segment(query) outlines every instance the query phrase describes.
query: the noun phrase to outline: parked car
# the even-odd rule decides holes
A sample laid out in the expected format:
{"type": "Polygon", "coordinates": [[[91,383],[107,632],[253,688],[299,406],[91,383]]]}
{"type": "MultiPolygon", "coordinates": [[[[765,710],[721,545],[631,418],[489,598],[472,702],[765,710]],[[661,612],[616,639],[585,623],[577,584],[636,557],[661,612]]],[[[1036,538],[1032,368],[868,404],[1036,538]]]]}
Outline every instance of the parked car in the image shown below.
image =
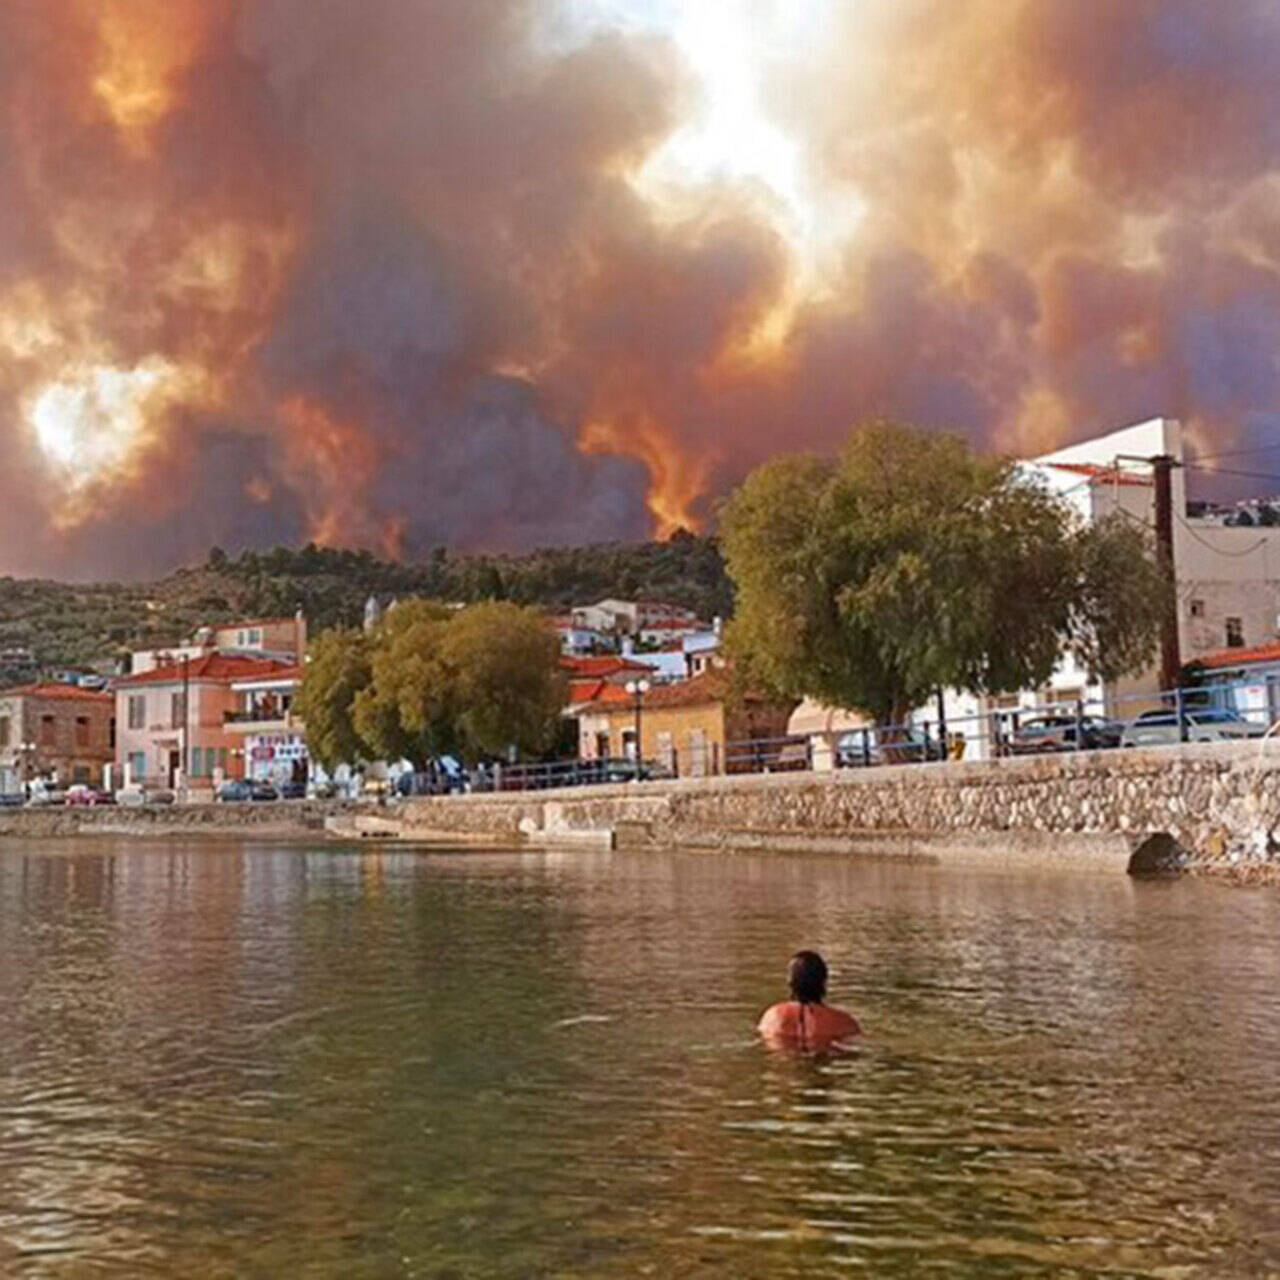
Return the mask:
{"type": "MultiPolygon", "coordinates": [[[[1184,712],[1188,742],[1219,742],[1258,738],[1265,735],[1267,726],[1259,722],[1250,722],[1233,709],[1211,707],[1190,709],[1184,712]]],[[[1165,708],[1143,712],[1123,731],[1122,742],[1123,747],[1132,747],[1177,744],[1183,739],[1175,710],[1165,708]]]]}
{"type": "Polygon", "coordinates": [[[223,782],[216,792],[216,801],[223,803],[247,803],[253,799],[253,789],[251,783],[246,780],[233,779],[223,782]]]}
{"type": "Polygon", "coordinates": [[[255,802],[273,802],[280,799],[280,793],[273,784],[263,781],[255,781],[249,784],[250,790],[250,799],[255,802]]]}
{"type": "Polygon", "coordinates": [[[161,788],[155,788],[134,783],[122,788],[116,794],[116,802],[123,806],[136,807],[145,805],[174,804],[176,797],[172,790],[161,788]]]}
{"type": "MultiPolygon", "coordinates": [[[[1009,748],[1013,755],[1077,750],[1077,721],[1074,715],[1064,713],[1039,716],[1022,722],[1009,741],[1009,748]]],[[[1119,747],[1124,731],[1122,724],[1091,715],[1082,717],[1079,723],[1080,735],[1084,748],[1090,750],[1119,747]]]]}
{"type": "Polygon", "coordinates": [[[307,797],[315,799],[332,799],[338,796],[338,785],[331,781],[311,782],[306,789],[307,797]]]}
{"type": "Polygon", "coordinates": [[[26,806],[31,807],[43,807],[60,806],[66,803],[66,791],[59,786],[37,783],[32,788],[26,800],[26,806]]]}
{"type": "Polygon", "coordinates": [[[67,791],[65,799],[65,805],[75,807],[91,807],[115,804],[115,796],[110,792],[97,789],[84,784],[73,784],[67,791]]]}
{"type": "Polygon", "coordinates": [[[864,764],[877,765],[889,763],[918,763],[946,759],[945,748],[918,728],[887,730],[876,727],[852,730],[841,736],[836,745],[836,767],[856,767],[864,764]]]}
{"type": "Polygon", "coordinates": [[[287,781],[278,785],[279,798],[283,800],[300,800],[306,798],[307,792],[307,787],[305,783],[296,781],[287,781]]]}
{"type": "Polygon", "coordinates": [[[18,793],[6,793],[0,794],[0,808],[7,808],[22,807],[25,803],[26,797],[20,792],[18,793]]]}

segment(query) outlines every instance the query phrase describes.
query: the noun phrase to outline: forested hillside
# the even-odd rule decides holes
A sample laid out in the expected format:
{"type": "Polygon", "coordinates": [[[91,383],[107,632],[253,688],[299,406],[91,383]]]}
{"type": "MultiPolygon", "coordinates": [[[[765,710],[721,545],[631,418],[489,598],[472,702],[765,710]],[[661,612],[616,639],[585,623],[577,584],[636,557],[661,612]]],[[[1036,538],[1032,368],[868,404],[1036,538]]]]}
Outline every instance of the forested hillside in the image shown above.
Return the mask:
{"type": "MultiPolygon", "coordinates": [[[[244,553],[232,558],[215,547],[202,566],[182,569],[157,582],[85,586],[33,580],[0,579],[0,651],[28,648],[41,669],[111,658],[130,648],[178,641],[203,622],[215,623],[241,617],[285,615],[301,606],[314,630],[359,621],[367,597],[426,596],[451,601],[502,599],[551,607],[590,602],[604,596],[658,598],[691,607],[706,619],[731,612],[732,597],[716,541],[680,531],[668,541],[539,550],[519,555],[453,555],[439,548],[420,563],[382,561],[367,552],[308,547],[244,553]]],[[[10,663],[0,667],[0,683],[32,674],[10,663]]]]}

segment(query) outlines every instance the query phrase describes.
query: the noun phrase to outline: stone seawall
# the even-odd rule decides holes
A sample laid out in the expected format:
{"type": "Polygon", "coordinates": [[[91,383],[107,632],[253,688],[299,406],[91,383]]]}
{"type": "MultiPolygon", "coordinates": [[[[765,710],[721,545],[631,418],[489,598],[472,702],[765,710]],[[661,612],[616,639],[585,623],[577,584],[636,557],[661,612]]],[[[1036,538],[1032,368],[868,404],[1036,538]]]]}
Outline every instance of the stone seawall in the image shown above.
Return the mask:
{"type": "Polygon", "coordinates": [[[1189,867],[1276,867],[1280,849],[1280,744],[1252,742],[1015,758],[996,762],[900,766],[823,775],[804,773],[620,785],[571,791],[428,798],[407,802],[384,832],[407,837],[489,839],[541,844],[610,843],[631,847],[804,848],[926,857],[1053,859],[1125,869],[1133,852],[1155,833],[1172,837],[1189,867]]]}
{"type": "Polygon", "coordinates": [[[1194,870],[1231,873],[1239,878],[1280,879],[1280,743],[1250,742],[1028,757],[989,763],[965,762],[844,771],[836,774],[793,773],[619,785],[571,790],[423,798],[396,804],[333,802],[0,811],[0,839],[102,834],[208,836],[246,834],[267,837],[389,838],[443,844],[663,847],[832,851],[914,858],[1025,862],[1052,861],[1124,871],[1138,848],[1194,870]]]}
{"type": "Polygon", "coordinates": [[[376,811],[376,806],[340,801],[300,801],[283,803],[78,807],[58,807],[0,810],[0,839],[40,839],[84,835],[124,834],[141,837],[175,835],[230,835],[250,833],[262,837],[283,838],[324,833],[330,819],[352,819],[359,814],[376,811]]]}

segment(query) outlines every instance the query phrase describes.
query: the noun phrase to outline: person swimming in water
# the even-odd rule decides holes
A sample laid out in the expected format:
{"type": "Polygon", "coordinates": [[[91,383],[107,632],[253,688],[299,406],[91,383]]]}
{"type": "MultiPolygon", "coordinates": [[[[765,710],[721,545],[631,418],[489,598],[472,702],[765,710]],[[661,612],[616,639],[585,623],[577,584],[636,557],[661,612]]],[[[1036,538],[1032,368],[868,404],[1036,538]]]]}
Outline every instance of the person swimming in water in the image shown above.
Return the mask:
{"type": "Polygon", "coordinates": [[[756,1030],[770,1047],[798,1048],[804,1050],[822,1050],[862,1032],[857,1019],[843,1010],[824,1004],[829,971],[823,958],[816,951],[802,950],[791,957],[787,978],[793,999],[773,1004],[761,1017],[756,1030]]]}

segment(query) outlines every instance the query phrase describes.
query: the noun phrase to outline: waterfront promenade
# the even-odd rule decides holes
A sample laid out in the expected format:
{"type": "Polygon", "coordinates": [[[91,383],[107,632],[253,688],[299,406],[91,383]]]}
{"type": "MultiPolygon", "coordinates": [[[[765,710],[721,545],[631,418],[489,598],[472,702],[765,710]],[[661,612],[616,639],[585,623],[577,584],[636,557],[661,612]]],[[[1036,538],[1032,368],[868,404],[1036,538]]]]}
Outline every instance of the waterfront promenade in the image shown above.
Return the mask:
{"type": "Polygon", "coordinates": [[[895,767],[827,773],[786,773],[414,799],[389,805],[343,802],[274,805],[171,806],[144,810],[41,810],[0,813],[0,836],[60,838],[74,834],[217,835],[250,830],[260,836],[384,840],[453,844],[812,851],[953,861],[1046,863],[1126,871],[1136,850],[1156,848],[1163,868],[1223,872],[1264,879],[1280,871],[1280,745],[1257,741],[895,767]]]}

